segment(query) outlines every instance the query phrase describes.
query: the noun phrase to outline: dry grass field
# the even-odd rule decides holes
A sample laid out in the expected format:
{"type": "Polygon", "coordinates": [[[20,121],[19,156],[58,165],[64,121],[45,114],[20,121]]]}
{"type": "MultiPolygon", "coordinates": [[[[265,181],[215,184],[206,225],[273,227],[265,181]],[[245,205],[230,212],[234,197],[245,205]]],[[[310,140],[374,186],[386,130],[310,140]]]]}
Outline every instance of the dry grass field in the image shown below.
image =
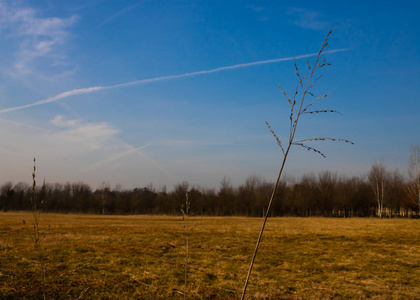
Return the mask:
{"type": "MultiPolygon", "coordinates": [[[[347,299],[351,298],[402,299],[420,299],[420,220],[406,219],[383,219],[277,218],[269,219],[248,289],[247,299],[347,299]]],[[[43,244],[43,253],[46,264],[46,284],[47,298],[133,298],[152,299],[183,298],[184,284],[185,242],[185,228],[181,217],[153,216],[107,216],[43,214],[41,218],[41,229],[52,224],[43,244]]],[[[187,297],[191,299],[234,299],[240,296],[262,220],[257,218],[211,217],[191,217],[188,222],[196,227],[189,232],[189,264],[187,297]]],[[[31,298],[42,298],[42,288],[38,256],[23,220],[30,222],[32,215],[28,213],[0,213],[0,299],[31,298]]]]}

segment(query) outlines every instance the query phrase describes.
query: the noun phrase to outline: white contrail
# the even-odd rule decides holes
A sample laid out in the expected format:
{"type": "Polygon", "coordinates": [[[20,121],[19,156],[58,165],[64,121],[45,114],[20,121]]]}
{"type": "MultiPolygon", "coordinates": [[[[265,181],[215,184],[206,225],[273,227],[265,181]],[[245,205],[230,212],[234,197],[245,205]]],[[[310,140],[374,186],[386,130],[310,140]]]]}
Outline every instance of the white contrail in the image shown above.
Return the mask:
{"type": "MultiPolygon", "coordinates": [[[[175,79],[193,76],[213,73],[228,70],[247,67],[265,64],[275,63],[285,61],[289,61],[295,59],[299,59],[311,57],[319,55],[316,53],[312,53],[294,57],[290,57],[267,60],[260,61],[248,63],[238,64],[230,66],[221,67],[213,69],[193,72],[176,75],[163,76],[147,79],[133,81],[109,86],[99,86],[80,89],[76,89],[61,93],[55,96],[42,100],[28,104],[4,109],[0,110],[0,114],[8,112],[27,108],[31,107],[45,104],[53,102],[75,95],[81,94],[85,94],[101,90],[108,89],[112,89],[134,85],[138,85],[142,84],[151,83],[164,80],[175,79]]],[[[346,51],[350,50],[347,48],[343,48],[323,52],[325,54],[329,54],[337,52],[346,51]]]]}
{"type": "MultiPolygon", "coordinates": [[[[192,76],[207,74],[228,70],[233,69],[248,67],[252,66],[279,62],[284,61],[289,61],[295,59],[299,59],[311,57],[319,55],[316,53],[310,53],[312,54],[307,54],[294,57],[290,57],[274,59],[254,62],[248,63],[239,64],[230,66],[221,67],[213,69],[181,74],[179,75],[172,75],[140,80],[119,84],[107,87],[108,88],[117,88],[126,86],[150,83],[163,80],[174,79],[192,76]]],[[[348,48],[344,48],[342,49],[337,49],[323,52],[326,54],[344,51],[348,51],[348,48]]]]}
{"type": "Polygon", "coordinates": [[[16,126],[22,127],[26,127],[31,129],[35,129],[39,131],[46,132],[50,132],[50,131],[44,128],[39,127],[31,125],[30,125],[23,123],[9,120],[1,119],[0,117],[0,122],[3,122],[15,125],[16,126]]]}
{"type": "Polygon", "coordinates": [[[109,17],[105,20],[96,26],[96,28],[100,27],[116,18],[129,11],[141,4],[143,3],[140,1],[126,8],[121,10],[113,15],[109,17]]]}
{"type": "MultiPolygon", "coordinates": [[[[142,156],[147,158],[147,159],[151,160],[148,156],[144,154],[144,153],[140,151],[143,150],[150,146],[151,145],[150,143],[143,146],[136,148],[130,145],[126,144],[125,145],[129,147],[129,149],[123,152],[117,153],[102,160],[94,163],[85,169],[84,171],[88,171],[92,169],[96,168],[102,165],[107,164],[120,158],[136,152],[142,156]]],[[[152,160],[154,164],[156,162],[152,160]]]]}
{"type": "Polygon", "coordinates": [[[80,89],[76,89],[58,94],[58,95],[42,100],[28,104],[9,108],[0,110],[0,114],[3,113],[27,108],[40,105],[49,103],[54,102],[61,99],[69,97],[73,95],[90,93],[96,91],[101,90],[107,88],[102,86],[96,86],[98,87],[93,87],[80,89]]]}
{"type": "Polygon", "coordinates": [[[106,164],[119,159],[123,157],[134,153],[149,161],[151,163],[158,169],[162,171],[165,175],[171,178],[173,177],[168,170],[167,170],[153,159],[147,155],[141,150],[143,150],[153,145],[152,143],[149,143],[140,147],[136,148],[129,144],[125,143],[122,142],[123,146],[127,146],[128,150],[118,153],[112,155],[102,160],[92,164],[82,171],[87,172],[106,164]]]}

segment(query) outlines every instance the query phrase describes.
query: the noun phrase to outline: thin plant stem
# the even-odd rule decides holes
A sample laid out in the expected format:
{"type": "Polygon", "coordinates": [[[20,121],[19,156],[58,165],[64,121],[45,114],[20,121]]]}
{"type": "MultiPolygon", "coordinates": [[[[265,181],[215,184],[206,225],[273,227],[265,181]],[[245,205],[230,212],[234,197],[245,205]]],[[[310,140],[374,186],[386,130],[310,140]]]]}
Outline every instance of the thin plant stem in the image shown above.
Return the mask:
{"type": "Polygon", "coordinates": [[[265,214],[264,219],[259,235],[253,255],[248,272],[241,299],[244,299],[246,292],[247,287],[250,277],[254,263],[259,247],[265,227],[269,214],[270,210],[278,185],[280,181],[281,175],[285,165],[286,160],[290,147],[291,143],[289,145],[285,153],[285,154],[277,179],[275,186],[272,192],[268,206],[265,214]]]}
{"type": "Polygon", "coordinates": [[[185,212],[183,211],[185,221],[186,233],[186,259],[185,263],[184,282],[184,299],[186,299],[187,291],[187,280],[188,268],[189,248],[189,240],[188,223],[189,205],[190,207],[189,199],[188,190],[186,193],[186,205],[185,212]]]}
{"type": "MultiPolygon", "coordinates": [[[[38,255],[38,259],[40,264],[41,277],[43,293],[43,299],[46,300],[46,295],[45,272],[45,267],[43,259],[41,244],[43,238],[45,238],[45,234],[41,234],[39,221],[40,219],[40,211],[38,205],[37,207],[38,201],[38,194],[36,188],[36,166],[35,164],[36,160],[34,157],[34,164],[32,176],[33,180],[32,188],[31,207],[34,220],[33,233],[33,238],[38,255]]],[[[46,230],[49,231],[49,225],[46,230]]],[[[42,206],[42,201],[41,204],[42,206]]],[[[25,221],[24,222],[26,225],[25,221]]]]}
{"type": "MultiPolygon", "coordinates": [[[[290,124],[290,133],[288,145],[286,151],[282,148],[280,141],[267,123],[268,126],[275,137],[284,155],[280,170],[279,171],[276,182],[271,195],[260,232],[250,264],[241,299],[245,298],[247,288],[253,267],[260,244],[270,211],[283,171],[290,150],[292,145],[299,145],[305,147],[306,149],[315,151],[325,157],[322,153],[317,150],[310,147],[306,146],[299,142],[294,142],[294,139],[298,123],[301,115],[305,113],[306,109],[316,101],[328,95],[325,95],[318,98],[305,107],[303,107],[306,95],[311,92],[309,91],[317,80],[312,81],[315,71],[322,67],[326,64],[324,60],[320,62],[322,55],[323,49],[328,45],[327,41],[329,36],[332,31],[332,27],[325,39],[321,48],[318,53],[316,60],[312,68],[309,66],[309,62],[307,62],[308,68],[310,70],[310,74],[306,82],[305,86],[302,81],[307,77],[301,77],[299,73],[298,68],[295,61],[296,74],[299,80],[298,87],[295,94],[296,97],[299,86],[302,88],[302,92],[299,108],[296,110],[294,97],[293,102],[289,99],[284,91],[282,91],[291,105],[290,124]]],[[[309,139],[312,140],[326,140],[324,139],[309,139]]],[[[353,143],[344,139],[343,141],[353,143]]],[[[334,112],[329,110],[324,112],[334,112]]],[[[339,139],[329,139],[332,140],[341,140],[339,139]]]]}

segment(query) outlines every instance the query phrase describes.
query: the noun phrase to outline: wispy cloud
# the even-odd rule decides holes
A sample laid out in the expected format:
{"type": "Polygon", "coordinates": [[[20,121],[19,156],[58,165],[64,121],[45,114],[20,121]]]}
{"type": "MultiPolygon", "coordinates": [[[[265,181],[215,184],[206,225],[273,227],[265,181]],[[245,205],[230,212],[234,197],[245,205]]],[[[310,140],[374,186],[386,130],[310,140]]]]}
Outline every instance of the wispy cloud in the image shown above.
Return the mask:
{"type": "MultiPolygon", "coordinates": [[[[267,64],[293,60],[294,59],[301,59],[315,56],[319,53],[312,53],[293,57],[289,57],[258,61],[249,63],[238,64],[230,66],[221,67],[208,70],[199,71],[175,75],[164,76],[128,82],[109,86],[99,86],[72,90],[64,92],[52,97],[25,105],[1,109],[0,114],[45,104],[53,102],[72,96],[80,94],[85,94],[107,89],[113,89],[130,86],[151,83],[165,80],[176,79],[219,72],[229,70],[267,64]]],[[[326,51],[323,53],[328,54],[344,51],[348,51],[349,49],[346,48],[342,49],[338,49],[326,51]]]]}
{"type": "Polygon", "coordinates": [[[0,133],[0,138],[4,141],[1,148],[8,149],[13,149],[16,155],[24,157],[35,155],[46,155],[51,162],[58,163],[68,155],[76,155],[90,153],[96,153],[107,152],[119,131],[105,122],[93,123],[89,123],[78,120],[67,120],[61,116],[57,116],[49,122],[52,125],[45,128],[24,123],[20,121],[11,121],[0,119],[3,129],[0,133]]]}
{"type": "Polygon", "coordinates": [[[116,135],[119,131],[109,126],[106,122],[96,123],[83,123],[78,120],[66,120],[61,116],[57,116],[49,122],[61,129],[52,134],[49,134],[49,139],[53,140],[62,145],[73,145],[78,147],[82,147],[86,149],[100,149],[108,140],[116,135]]]}
{"type": "Polygon", "coordinates": [[[79,122],[79,120],[66,120],[60,115],[59,115],[50,120],[50,123],[56,126],[61,127],[76,127],[79,122]]]}
{"type": "Polygon", "coordinates": [[[154,143],[160,146],[164,146],[173,148],[174,147],[187,147],[191,148],[193,146],[221,146],[228,145],[227,143],[221,142],[210,141],[202,140],[196,141],[198,140],[193,140],[173,139],[164,139],[166,140],[161,140],[154,143]]]}
{"type": "Polygon", "coordinates": [[[249,8],[256,12],[260,12],[266,10],[266,7],[253,5],[249,5],[248,8],[249,8]]]}
{"type": "Polygon", "coordinates": [[[297,17],[297,19],[293,22],[294,24],[306,29],[322,30],[327,29],[333,25],[329,22],[323,21],[321,19],[321,13],[319,12],[301,8],[290,8],[288,12],[289,15],[292,15],[297,17]]]}
{"type": "Polygon", "coordinates": [[[107,87],[98,86],[97,87],[93,87],[80,89],[76,89],[58,94],[58,95],[42,100],[25,105],[13,107],[5,109],[0,110],[0,114],[8,112],[27,108],[31,107],[45,104],[49,103],[72,96],[80,94],[84,94],[89,93],[100,90],[104,89],[107,87]]]}
{"type": "Polygon", "coordinates": [[[267,11],[266,7],[262,6],[252,5],[248,5],[250,6],[246,6],[255,12],[259,18],[260,21],[265,21],[270,20],[270,18],[267,14],[266,9],[267,11]]]}
{"type": "MultiPolygon", "coordinates": [[[[275,59],[259,61],[248,63],[238,64],[230,66],[226,66],[212,69],[187,73],[176,75],[172,75],[134,81],[115,85],[106,87],[112,89],[126,86],[142,84],[165,80],[182,78],[187,77],[214,73],[229,70],[267,64],[293,60],[294,59],[301,59],[315,56],[319,53],[310,53],[312,54],[307,54],[294,57],[279,58],[275,59]]],[[[347,49],[335,49],[337,50],[325,51],[324,54],[349,50],[347,49]]]]}
{"type": "Polygon", "coordinates": [[[143,157],[148,158],[146,159],[151,160],[149,157],[142,152],[141,151],[152,145],[150,143],[143,146],[137,148],[133,147],[130,145],[125,145],[128,146],[128,150],[127,150],[113,154],[105,158],[92,164],[83,171],[89,171],[93,169],[95,169],[103,165],[109,164],[111,162],[122,158],[128,155],[135,153],[139,154],[143,157]]]}
{"type": "Polygon", "coordinates": [[[124,14],[133,9],[143,3],[140,1],[136,3],[121,10],[109,17],[95,27],[100,27],[108,23],[124,14]]]}
{"type": "Polygon", "coordinates": [[[62,59],[63,55],[56,50],[65,44],[70,35],[69,28],[79,19],[76,15],[66,18],[50,17],[46,18],[38,17],[36,11],[29,7],[20,7],[14,3],[8,4],[11,2],[0,1],[0,32],[4,38],[17,41],[19,49],[16,54],[16,60],[14,63],[14,72],[19,74],[32,72],[30,65],[36,58],[47,57],[53,59],[53,64],[57,64],[62,59]]]}
{"type": "MultiPolygon", "coordinates": [[[[105,179],[116,183],[121,182],[133,185],[150,180],[157,180],[163,176],[169,180],[174,180],[165,164],[159,162],[145,152],[147,148],[153,146],[153,143],[148,143],[140,147],[136,147],[118,139],[119,130],[113,127],[108,122],[86,122],[81,119],[73,119],[58,115],[51,119],[44,128],[18,121],[10,121],[0,118],[0,124],[3,130],[0,131],[0,138],[3,142],[0,146],[0,153],[9,159],[9,163],[2,165],[2,174],[7,174],[8,180],[21,181],[23,177],[18,173],[27,169],[27,164],[35,156],[40,163],[41,172],[51,181],[86,180],[90,183],[98,184],[105,179]]],[[[27,176],[30,180],[30,169],[27,176]]]]}
{"type": "Polygon", "coordinates": [[[152,142],[140,147],[135,147],[119,140],[116,136],[120,131],[113,128],[105,122],[97,123],[85,123],[80,120],[74,119],[67,119],[60,115],[58,115],[48,122],[59,129],[53,130],[43,135],[44,140],[53,141],[57,146],[63,148],[57,153],[64,153],[71,148],[73,152],[76,149],[81,149],[88,152],[92,150],[107,153],[104,157],[80,171],[87,173],[98,168],[109,164],[112,162],[120,160],[131,154],[135,154],[145,161],[152,165],[157,169],[163,172],[166,176],[171,177],[170,173],[161,165],[149,156],[144,153],[143,150],[153,145],[152,142]]]}
{"type": "Polygon", "coordinates": [[[48,132],[48,130],[44,128],[32,125],[26,124],[24,123],[11,120],[1,119],[0,117],[0,122],[3,122],[16,127],[22,127],[32,129],[34,129],[38,131],[48,132]]]}

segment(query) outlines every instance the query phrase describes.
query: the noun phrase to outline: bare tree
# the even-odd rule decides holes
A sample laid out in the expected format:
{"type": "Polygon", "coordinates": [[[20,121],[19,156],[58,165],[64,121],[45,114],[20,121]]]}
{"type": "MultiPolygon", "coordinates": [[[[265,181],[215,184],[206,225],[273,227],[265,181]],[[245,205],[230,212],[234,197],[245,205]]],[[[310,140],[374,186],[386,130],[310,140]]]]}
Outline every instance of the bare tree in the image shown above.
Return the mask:
{"type": "Polygon", "coordinates": [[[14,192],[13,199],[14,209],[17,209],[22,210],[27,208],[27,203],[29,202],[27,198],[30,193],[30,188],[28,184],[23,182],[18,182],[20,183],[15,184],[13,188],[14,192]]]}
{"type": "Polygon", "coordinates": [[[385,187],[386,169],[385,165],[382,162],[378,163],[376,161],[374,165],[372,165],[371,170],[368,176],[369,177],[369,181],[373,190],[376,202],[378,206],[378,215],[381,219],[383,215],[384,201],[384,191],[385,187]]]}
{"type": "MultiPolygon", "coordinates": [[[[171,212],[175,215],[178,210],[179,212],[179,206],[183,203],[184,203],[186,193],[189,191],[190,186],[188,182],[186,181],[182,181],[184,182],[178,183],[176,184],[172,193],[171,192],[172,200],[172,206],[171,208],[173,212],[171,212]]],[[[189,197],[191,201],[191,194],[189,197]]]]}
{"type": "Polygon", "coordinates": [[[253,175],[249,175],[246,179],[245,183],[239,186],[238,191],[238,196],[243,204],[244,209],[245,207],[245,212],[247,216],[257,216],[258,214],[256,213],[258,206],[258,201],[257,190],[261,185],[263,180],[261,176],[253,175]]]}
{"type": "MultiPolygon", "coordinates": [[[[317,187],[316,176],[312,173],[303,175],[299,182],[294,185],[293,189],[294,199],[293,203],[297,208],[297,214],[306,217],[308,217],[313,213],[313,209],[315,205],[317,195],[316,191],[317,187]]],[[[292,215],[296,214],[296,213],[292,211],[292,215]]]]}
{"type": "Polygon", "coordinates": [[[332,212],[336,186],[337,184],[337,174],[331,172],[327,170],[320,173],[319,172],[318,179],[319,197],[320,203],[318,203],[321,210],[322,215],[327,216],[332,212]]]}
{"type": "Polygon", "coordinates": [[[408,170],[410,179],[411,180],[408,186],[409,197],[420,210],[420,145],[411,145],[410,148],[409,166],[408,170]]]}
{"type": "Polygon", "coordinates": [[[225,215],[228,210],[231,215],[235,214],[234,213],[234,209],[237,209],[237,206],[233,203],[235,200],[235,191],[229,179],[225,176],[220,183],[220,187],[218,192],[217,194],[218,198],[217,196],[218,203],[217,201],[215,209],[216,211],[216,215],[225,215]]]}
{"type": "Polygon", "coordinates": [[[106,182],[102,182],[101,185],[100,189],[101,195],[101,201],[102,213],[100,214],[104,215],[105,213],[105,207],[106,207],[108,203],[111,190],[110,185],[110,184],[106,182]]]}
{"type": "Polygon", "coordinates": [[[3,200],[0,202],[3,202],[3,211],[6,212],[10,203],[10,201],[14,193],[13,186],[12,182],[7,182],[0,187],[0,200],[3,200]]]}

